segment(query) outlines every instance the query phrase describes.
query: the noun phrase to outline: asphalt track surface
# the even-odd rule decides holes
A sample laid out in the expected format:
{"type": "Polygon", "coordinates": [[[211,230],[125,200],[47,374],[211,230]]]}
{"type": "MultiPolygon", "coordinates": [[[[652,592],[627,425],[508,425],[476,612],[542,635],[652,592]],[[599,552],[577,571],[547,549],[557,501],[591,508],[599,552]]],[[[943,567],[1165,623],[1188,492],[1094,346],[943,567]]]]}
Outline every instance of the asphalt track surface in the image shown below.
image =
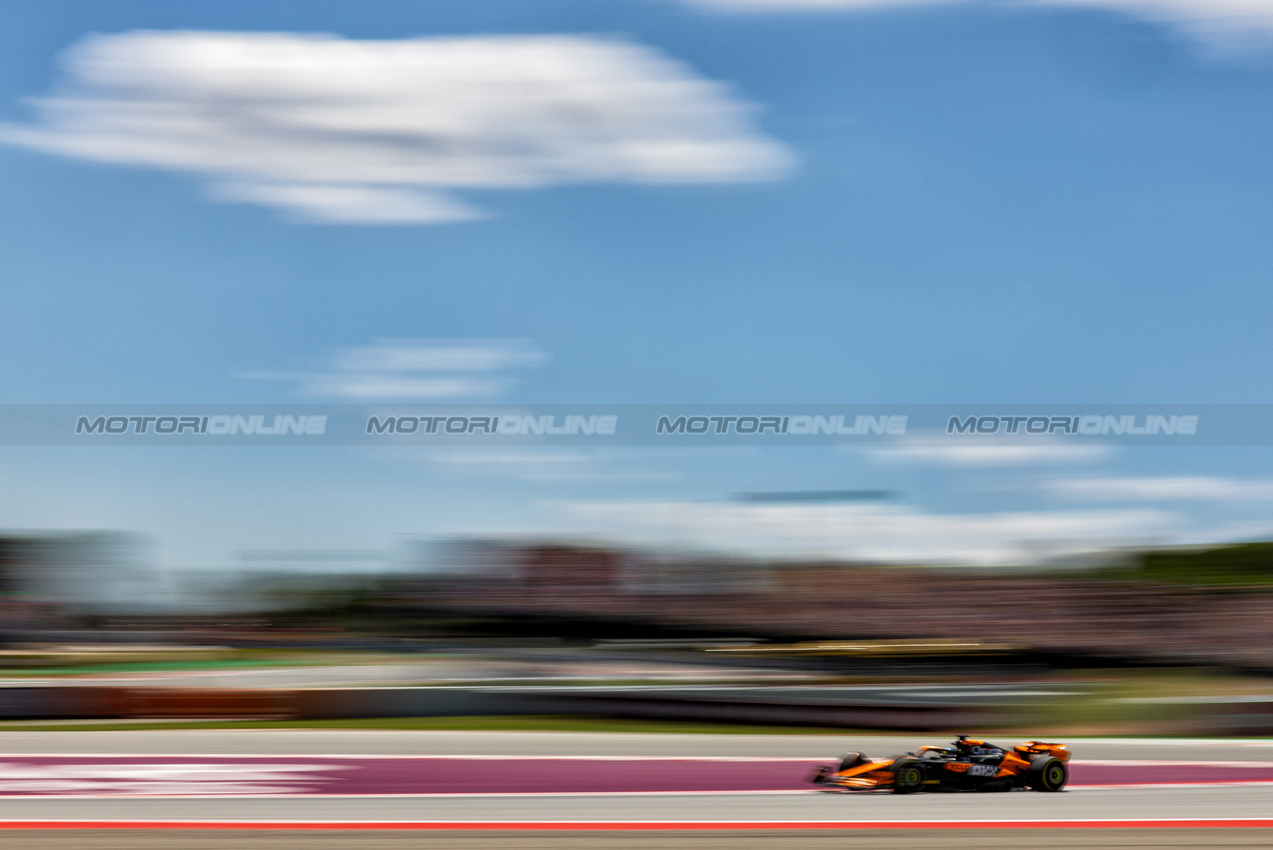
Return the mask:
{"type": "Polygon", "coordinates": [[[64,848],[115,847],[363,847],[792,847],[814,841],[839,845],[873,836],[915,847],[972,847],[1008,838],[1087,847],[1162,846],[1273,846],[1273,742],[1074,740],[1073,785],[1061,794],[828,794],[808,791],[803,779],[813,764],[831,762],[848,748],[886,756],[943,740],[934,736],[636,735],[309,730],[305,731],[183,731],[0,733],[0,846],[64,848]]]}

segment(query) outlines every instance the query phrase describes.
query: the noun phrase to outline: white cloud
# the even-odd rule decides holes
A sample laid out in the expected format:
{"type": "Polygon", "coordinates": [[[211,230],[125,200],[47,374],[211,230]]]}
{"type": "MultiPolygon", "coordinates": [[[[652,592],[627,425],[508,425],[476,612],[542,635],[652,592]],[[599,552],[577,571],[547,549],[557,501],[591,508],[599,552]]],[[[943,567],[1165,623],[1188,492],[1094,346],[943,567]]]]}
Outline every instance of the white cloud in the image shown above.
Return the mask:
{"type": "Polygon", "coordinates": [[[960,0],[684,0],[692,5],[727,12],[787,12],[810,11],[852,10],[922,5],[936,5],[953,2],[960,0]]]}
{"type": "Polygon", "coordinates": [[[869,450],[872,459],[889,463],[910,463],[952,467],[992,467],[1088,463],[1108,457],[1113,452],[1110,447],[1093,445],[1072,445],[1053,443],[987,443],[971,444],[914,444],[869,450]]]}
{"type": "Polygon", "coordinates": [[[418,377],[364,373],[336,374],[307,376],[305,390],[309,395],[336,397],[354,400],[405,399],[451,399],[495,396],[509,386],[509,381],[502,379],[475,378],[462,376],[418,377]]]}
{"type": "Polygon", "coordinates": [[[226,183],[214,186],[210,194],[216,199],[255,203],[291,212],[300,219],[314,223],[423,224],[479,219],[483,217],[479,210],[447,195],[409,189],[331,184],[274,183],[261,181],[226,183]]]}
{"type": "Polygon", "coordinates": [[[1273,43],[1273,4],[1270,0],[1032,0],[1039,5],[1070,6],[1108,9],[1175,26],[1219,48],[1243,48],[1261,44],[1267,46],[1273,43]]]}
{"type": "Polygon", "coordinates": [[[680,473],[649,470],[648,461],[641,456],[591,451],[566,451],[512,448],[508,449],[443,449],[427,451],[423,456],[426,461],[460,472],[540,482],[629,481],[668,481],[680,478],[680,473]]]}
{"type": "Polygon", "coordinates": [[[1046,485],[1049,489],[1069,497],[1097,501],[1267,501],[1273,499],[1273,482],[1244,480],[1207,476],[1151,476],[1147,477],[1100,477],[1056,480],[1046,485]]]}
{"type": "Polygon", "coordinates": [[[458,341],[381,341],[371,345],[339,349],[334,353],[327,371],[312,373],[256,373],[243,376],[255,379],[296,381],[305,394],[361,401],[400,399],[418,400],[478,398],[498,395],[514,382],[508,370],[531,368],[545,363],[549,356],[528,340],[513,339],[458,341]]]}
{"type": "Polygon", "coordinates": [[[265,204],[316,222],[419,223],[472,219],[481,213],[452,194],[456,189],[519,188],[589,182],[668,183],[734,182],[778,178],[790,168],[793,159],[783,146],[757,132],[751,119],[752,108],[729,89],[650,47],[615,39],[572,35],[427,38],[361,42],[328,35],[141,31],[84,38],[65,55],[66,79],[51,96],[33,101],[40,119],[33,125],[0,125],[0,141],[79,159],[191,172],[210,179],[214,197],[265,204]]]}
{"type": "Polygon", "coordinates": [[[512,368],[522,368],[542,365],[549,357],[529,340],[514,339],[510,340],[447,341],[382,341],[372,345],[342,349],[333,357],[336,368],[343,372],[379,372],[394,373],[460,371],[490,372],[512,368]]]}
{"type": "Polygon", "coordinates": [[[1273,45],[1273,0],[683,0],[695,6],[721,12],[805,12],[893,8],[960,3],[1002,7],[1039,6],[1081,7],[1110,10],[1177,27],[1214,47],[1226,49],[1273,45]]]}
{"type": "Polygon", "coordinates": [[[626,541],[683,548],[704,548],[763,556],[827,556],[865,560],[994,564],[1023,563],[1128,545],[1163,541],[1180,530],[1180,519],[1174,514],[1156,510],[1050,511],[948,514],[928,514],[903,506],[851,505],[753,505],[671,501],[667,502],[581,503],[565,507],[576,527],[582,523],[584,531],[626,541]]]}

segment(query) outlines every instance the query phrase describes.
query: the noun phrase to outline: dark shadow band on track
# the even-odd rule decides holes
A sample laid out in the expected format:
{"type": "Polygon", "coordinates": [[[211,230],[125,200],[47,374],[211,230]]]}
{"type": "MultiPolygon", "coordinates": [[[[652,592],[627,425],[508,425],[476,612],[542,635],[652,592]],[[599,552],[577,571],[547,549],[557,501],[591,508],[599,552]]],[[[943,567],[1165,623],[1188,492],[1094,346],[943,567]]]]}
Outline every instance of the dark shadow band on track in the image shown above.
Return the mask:
{"type": "MultiPolygon", "coordinates": [[[[687,830],[596,831],[479,831],[431,830],[426,833],[361,830],[200,830],[196,829],[0,830],[0,845],[36,850],[187,850],[344,850],[353,846],[363,850],[403,850],[420,847],[483,850],[496,846],[513,850],[682,850],[807,850],[812,839],[821,847],[859,847],[864,840],[887,841],[890,846],[938,850],[984,850],[988,842],[1004,840],[1001,829],[897,830],[873,833],[870,839],[862,830],[818,830],[816,836],[805,830],[726,831],[710,832],[687,830]]],[[[1222,829],[1073,829],[1061,827],[1045,831],[1048,846],[1095,848],[1191,847],[1196,848],[1273,848],[1273,829],[1226,828],[1222,829]]],[[[1042,838],[1036,830],[1029,834],[1042,838]]]]}

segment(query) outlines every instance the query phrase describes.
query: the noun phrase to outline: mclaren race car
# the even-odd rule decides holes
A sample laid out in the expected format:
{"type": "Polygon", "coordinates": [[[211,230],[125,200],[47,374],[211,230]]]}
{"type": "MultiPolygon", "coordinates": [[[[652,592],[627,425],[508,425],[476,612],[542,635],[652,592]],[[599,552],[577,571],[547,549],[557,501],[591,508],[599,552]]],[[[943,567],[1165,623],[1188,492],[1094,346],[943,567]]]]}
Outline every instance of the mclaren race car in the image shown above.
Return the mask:
{"type": "Polygon", "coordinates": [[[812,778],[814,783],[830,791],[845,791],[891,789],[895,794],[942,790],[975,790],[980,791],[1030,789],[1053,792],[1063,790],[1068,780],[1068,762],[1072,754],[1064,745],[1034,741],[1019,744],[1008,750],[960,735],[951,747],[922,747],[916,752],[888,758],[869,758],[860,753],[847,753],[837,767],[821,767],[812,778]]]}

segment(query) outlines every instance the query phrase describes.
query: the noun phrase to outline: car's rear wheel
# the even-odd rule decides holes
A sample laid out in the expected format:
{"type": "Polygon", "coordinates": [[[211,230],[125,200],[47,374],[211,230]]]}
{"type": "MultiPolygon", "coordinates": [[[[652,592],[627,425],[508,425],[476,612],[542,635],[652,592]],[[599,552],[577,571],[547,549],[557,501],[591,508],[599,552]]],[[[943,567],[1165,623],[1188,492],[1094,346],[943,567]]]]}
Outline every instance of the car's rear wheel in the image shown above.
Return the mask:
{"type": "Polygon", "coordinates": [[[914,758],[897,759],[890,768],[894,774],[893,787],[894,793],[904,794],[913,793],[923,790],[925,782],[925,772],[922,764],[914,758]]]}
{"type": "Polygon", "coordinates": [[[1036,760],[1031,766],[1029,778],[1029,784],[1034,790],[1041,791],[1055,792],[1063,789],[1068,781],[1068,769],[1065,763],[1059,759],[1051,757],[1036,760]]]}

